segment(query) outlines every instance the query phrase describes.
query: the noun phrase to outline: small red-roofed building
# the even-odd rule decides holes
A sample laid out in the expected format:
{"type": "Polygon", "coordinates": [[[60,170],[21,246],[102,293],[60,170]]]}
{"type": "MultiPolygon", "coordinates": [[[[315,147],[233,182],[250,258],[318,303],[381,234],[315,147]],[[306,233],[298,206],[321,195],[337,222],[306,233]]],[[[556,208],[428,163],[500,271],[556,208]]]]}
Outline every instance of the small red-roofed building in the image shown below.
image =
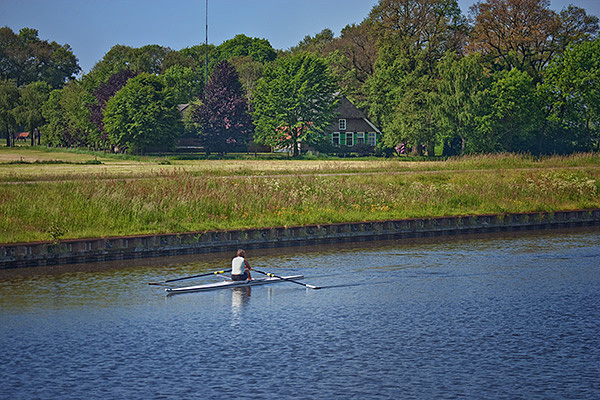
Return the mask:
{"type": "Polygon", "coordinates": [[[16,134],[15,139],[17,141],[26,141],[29,136],[30,133],[28,132],[20,132],[16,134]]]}

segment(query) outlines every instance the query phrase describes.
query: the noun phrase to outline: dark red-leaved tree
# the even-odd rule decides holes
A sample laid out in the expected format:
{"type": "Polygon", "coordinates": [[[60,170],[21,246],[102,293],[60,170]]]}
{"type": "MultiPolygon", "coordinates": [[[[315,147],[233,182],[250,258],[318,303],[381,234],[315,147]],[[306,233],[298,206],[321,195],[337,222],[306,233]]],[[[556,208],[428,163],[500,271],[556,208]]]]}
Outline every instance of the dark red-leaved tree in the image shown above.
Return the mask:
{"type": "Polygon", "coordinates": [[[103,112],[106,107],[107,102],[122,88],[124,87],[128,80],[136,76],[136,73],[132,72],[130,69],[126,68],[117,73],[111,75],[107,81],[101,84],[94,90],[93,94],[96,100],[96,104],[88,104],[88,108],[90,111],[90,119],[92,123],[98,127],[101,135],[101,139],[105,140],[109,139],[104,127],[103,119],[104,117],[103,112]]]}
{"type": "Polygon", "coordinates": [[[207,153],[216,152],[224,154],[248,142],[252,135],[252,122],[248,110],[247,102],[243,95],[243,89],[235,69],[226,61],[222,61],[216,67],[204,91],[202,104],[192,109],[192,119],[199,127],[199,136],[207,153]]]}

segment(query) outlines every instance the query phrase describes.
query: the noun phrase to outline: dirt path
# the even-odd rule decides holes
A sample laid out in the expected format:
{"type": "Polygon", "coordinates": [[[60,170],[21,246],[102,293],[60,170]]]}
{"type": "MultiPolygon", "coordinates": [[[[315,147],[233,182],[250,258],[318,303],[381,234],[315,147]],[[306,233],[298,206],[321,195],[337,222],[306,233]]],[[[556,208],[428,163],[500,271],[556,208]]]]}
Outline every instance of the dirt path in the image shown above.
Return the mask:
{"type": "MultiPolygon", "coordinates": [[[[216,175],[192,176],[191,179],[205,179],[209,178],[226,180],[237,179],[271,179],[301,177],[324,177],[378,175],[407,175],[422,174],[427,175],[449,173],[497,173],[507,171],[514,171],[521,172],[546,170],[547,171],[561,171],[566,170],[573,171],[591,169],[600,169],[600,166],[569,166],[565,167],[510,168],[510,169],[503,168],[485,169],[451,169],[429,170],[391,171],[364,171],[348,172],[314,173],[286,174],[248,175],[226,175],[222,176],[216,175]]],[[[15,185],[26,184],[61,183],[68,182],[89,180],[91,179],[103,181],[131,181],[153,179],[169,179],[168,175],[163,176],[149,175],[142,175],[135,177],[128,177],[92,175],[74,177],[70,179],[44,179],[28,180],[0,181],[0,185],[5,184],[15,185]]]]}

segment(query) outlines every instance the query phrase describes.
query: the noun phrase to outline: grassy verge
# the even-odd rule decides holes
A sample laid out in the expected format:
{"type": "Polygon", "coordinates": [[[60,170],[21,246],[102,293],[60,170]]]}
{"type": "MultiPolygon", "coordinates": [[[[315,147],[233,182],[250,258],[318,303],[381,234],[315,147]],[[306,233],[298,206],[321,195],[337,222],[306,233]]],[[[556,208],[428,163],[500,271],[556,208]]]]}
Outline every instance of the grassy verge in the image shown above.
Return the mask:
{"type": "MultiPolygon", "coordinates": [[[[243,163],[227,161],[195,161],[185,166],[157,169],[150,168],[146,160],[137,161],[131,166],[140,168],[144,173],[117,173],[122,164],[84,165],[68,164],[62,168],[105,168],[105,172],[79,172],[64,180],[55,180],[55,164],[36,166],[38,181],[30,183],[0,183],[0,243],[74,238],[275,226],[470,214],[565,210],[600,207],[600,164],[598,156],[589,154],[570,157],[556,157],[540,160],[518,156],[475,157],[423,163],[404,163],[396,161],[263,161],[263,168],[254,164],[247,170],[243,163]],[[113,175],[130,179],[109,179],[113,175]]],[[[2,167],[17,169],[24,166],[12,164],[2,167]]]]}

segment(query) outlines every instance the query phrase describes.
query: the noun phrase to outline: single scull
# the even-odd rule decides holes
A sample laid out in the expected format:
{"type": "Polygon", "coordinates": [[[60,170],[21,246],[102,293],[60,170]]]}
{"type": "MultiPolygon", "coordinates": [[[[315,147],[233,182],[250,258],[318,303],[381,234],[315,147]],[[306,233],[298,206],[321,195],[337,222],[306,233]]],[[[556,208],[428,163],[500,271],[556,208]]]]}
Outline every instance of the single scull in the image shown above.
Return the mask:
{"type": "Polygon", "coordinates": [[[252,286],[298,280],[303,278],[303,275],[292,275],[294,276],[275,277],[259,278],[250,280],[238,281],[226,280],[221,282],[192,286],[173,288],[167,288],[165,289],[168,295],[193,292],[214,290],[221,289],[252,286]]]}

